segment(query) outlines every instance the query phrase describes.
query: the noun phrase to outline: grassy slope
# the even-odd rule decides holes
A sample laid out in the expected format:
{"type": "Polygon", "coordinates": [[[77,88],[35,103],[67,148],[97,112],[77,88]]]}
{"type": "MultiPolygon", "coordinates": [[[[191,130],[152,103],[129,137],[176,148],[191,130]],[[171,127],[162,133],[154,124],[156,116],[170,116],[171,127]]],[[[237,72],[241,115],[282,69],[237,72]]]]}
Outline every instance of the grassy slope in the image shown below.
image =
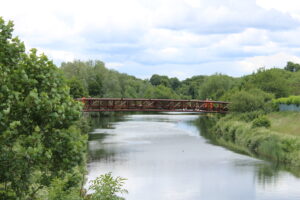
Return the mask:
{"type": "Polygon", "coordinates": [[[275,112],[277,113],[272,113],[268,115],[268,119],[269,118],[271,122],[271,127],[269,128],[273,131],[283,134],[293,135],[296,136],[300,136],[300,112],[275,112]]]}
{"type": "MultiPolygon", "coordinates": [[[[275,161],[289,165],[295,167],[300,167],[300,135],[290,134],[289,130],[291,125],[289,118],[296,119],[300,113],[273,113],[268,116],[273,120],[278,120],[278,122],[273,122],[273,126],[272,129],[276,130],[274,131],[267,128],[253,128],[251,122],[246,122],[238,120],[234,115],[222,118],[217,121],[213,127],[212,131],[212,135],[216,140],[220,144],[240,151],[248,154],[275,161]],[[281,127],[281,126],[285,127],[284,132],[280,132],[277,127],[281,127]]],[[[300,128],[300,123],[296,121],[292,124],[297,124],[300,128]]]]}

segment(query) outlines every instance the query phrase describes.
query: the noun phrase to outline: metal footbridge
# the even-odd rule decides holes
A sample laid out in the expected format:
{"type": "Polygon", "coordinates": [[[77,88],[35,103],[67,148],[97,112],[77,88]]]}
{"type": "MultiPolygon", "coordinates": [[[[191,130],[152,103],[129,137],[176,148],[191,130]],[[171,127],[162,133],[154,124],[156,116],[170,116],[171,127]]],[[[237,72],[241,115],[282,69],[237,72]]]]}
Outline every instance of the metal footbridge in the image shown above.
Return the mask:
{"type": "Polygon", "coordinates": [[[112,112],[121,111],[138,111],[145,112],[143,111],[160,112],[188,112],[211,113],[224,113],[228,112],[228,107],[229,102],[218,101],[204,100],[188,100],[166,99],[146,99],[124,98],[80,98],[75,100],[81,101],[84,105],[83,110],[85,112],[107,112],[114,111],[112,112]]]}

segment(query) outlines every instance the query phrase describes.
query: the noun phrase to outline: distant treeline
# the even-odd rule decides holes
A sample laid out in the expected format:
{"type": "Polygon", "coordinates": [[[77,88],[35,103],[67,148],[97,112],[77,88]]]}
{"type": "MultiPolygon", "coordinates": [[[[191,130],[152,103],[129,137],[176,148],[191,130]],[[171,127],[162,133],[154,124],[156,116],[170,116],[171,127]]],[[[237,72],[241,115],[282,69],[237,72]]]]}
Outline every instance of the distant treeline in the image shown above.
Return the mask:
{"type": "Polygon", "coordinates": [[[104,62],[100,61],[91,61],[85,62],[77,60],[72,62],[62,63],[60,68],[65,76],[70,87],[70,93],[74,98],[85,97],[112,97],[135,98],[158,98],[191,99],[204,99],[223,100],[237,102],[245,101],[249,103],[233,105],[232,109],[238,109],[243,111],[247,111],[263,107],[274,98],[286,97],[292,95],[300,95],[300,65],[289,61],[284,69],[275,68],[269,69],[261,68],[252,74],[237,78],[222,74],[215,74],[210,76],[198,75],[181,81],[175,77],[171,77],[154,74],[150,79],[143,80],[129,75],[112,70],[106,68],[104,62]]]}

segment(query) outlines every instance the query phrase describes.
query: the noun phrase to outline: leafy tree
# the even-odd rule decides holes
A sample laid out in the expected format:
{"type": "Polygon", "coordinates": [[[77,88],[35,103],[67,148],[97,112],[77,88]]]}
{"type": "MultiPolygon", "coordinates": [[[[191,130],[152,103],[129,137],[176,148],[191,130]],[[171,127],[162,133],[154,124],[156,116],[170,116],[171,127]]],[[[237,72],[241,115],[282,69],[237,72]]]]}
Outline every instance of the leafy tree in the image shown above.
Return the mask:
{"type": "Polygon", "coordinates": [[[173,90],[169,88],[162,85],[160,85],[156,87],[149,87],[148,89],[145,93],[145,97],[147,98],[164,99],[178,99],[179,97],[173,90]]]}
{"type": "Polygon", "coordinates": [[[73,78],[69,80],[68,79],[67,83],[70,88],[70,95],[74,98],[79,98],[88,96],[88,92],[87,89],[86,89],[81,81],[75,78],[73,78]]]}
{"type": "Polygon", "coordinates": [[[170,78],[169,80],[171,88],[174,90],[176,90],[179,86],[180,88],[181,82],[177,79],[179,78],[173,77],[175,78],[170,78]]]}
{"type": "Polygon", "coordinates": [[[170,87],[170,81],[168,77],[167,76],[163,76],[155,74],[150,78],[150,83],[154,86],[162,85],[166,87],[170,87]]]}
{"type": "Polygon", "coordinates": [[[295,95],[300,95],[300,71],[296,71],[298,72],[291,73],[291,76],[288,80],[287,78],[288,83],[289,91],[290,89],[290,94],[295,95]]]}
{"type": "Polygon", "coordinates": [[[91,181],[92,185],[88,188],[94,191],[95,192],[90,195],[89,195],[88,199],[95,200],[124,200],[124,198],[117,195],[120,193],[121,195],[129,192],[125,189],[123,189],[126,178],[118,177],[114,178],[111,174],[111,172],[108,173],[103,175],[102,175],[94,180],[91,181]]]}
{"type": "Polygon", "coordinates": [[[66,83],[56,67],[45,55],[37,55],[36,50],[32,49],[29,54],[26,54],[24,45],[16,38],[12,37],[13,26],[12,22],[5,23],[0,17],[0,47],[1,51],[0,56],[0,197],[7,200],[12,199],[36,199],[40,191],[50,186],[53,179],[67,179],[67,184],[64,189],[66,191],[71,188],[78,187],[83,180],[81,175],[84,171],[86,143],[86,135],[83,135],[77,126],[77,120],[79,120],[81,115],[81,107],[80,103],[74,101],[69,94],[69,89],[66,83]]]}
{"type": "Polygon", "coordinates": [[[98,76],[97,76],[93,78],[89,78],[87,82],[88,84],[88,92],[90,96],[97,97],[102,97],[104,92],[104,88],[103,87],[101,78],[98,76]]]}
{"type": "Polygon", "coordinates": [[[249,83],[253,86],[262,90],[268,93],[272,93],[275,94],[276,98],[288,96],[290,93],[290,89],[288,79],[290,78],[291,74],[288,72],[284,70],[275,68],[267,70],[262,68],[257,71],[258,72],[254,74],[249,77],[249,79],[248,83],[249,83]]]}
{"type": "Polygon", "coordinates": [[[152,85],[147,81],[141,80],[134,77],[126,74],[122,74],[116,71],[107,69],[102,61],[92,61],[84,62],[76,60],[75,61],[66,63],[62,63],[61,68],[62,71],[68,80],[76,79],[81,81],[83,86],[84,86],[84,90],[88,90],[89,96],[96,97],[114,97],[118,98],[122,97],[127,98],[133,97],[132,98],[144,97],[145,90],[152,85]]]}
{"type": "Polygon", "coordinates": [[[218,74],[214,75],[207,77],[203,83],[200,88],[200,98],[203,99],[207,99],[207,98],[215,100],[221,99],[219,98],[224,95],[226,91],[230,90],[233,86],[234,86],[235,82],[234,78],[230,77],[226,75],[225,75],[218,74]]]}
{"type": "Polygon", "coordinates": [[[193,99],[201,98],[199,96],[200,86],[196,84],[198,83],[195,82],[193,82],[189,84],[187,89],[188,93],[191,97],[193,99]]]}
{"type": "Polygon", "coordinates": [[[203,84],[206,77],[207,76],[194,76],[191,78],[189,78],[183,81],[182,81],[180,86],[177,90],[177,91],[181,96],[182,97],[186,99],[198,99],[200,98],[200,94],[199,93],[201,85],[203,84]]]}
{"type": "Polygon", "coordinates": [[[156,74],[152,75],[152,77],[150,78],[150,82],[153,86],[157,86],[161,84],[160,76],[156,74]]]}
{"type": "Polygon", "coordinates": [[[300,64],[298,64],[291,62],[287,62],[287,64],[285,68],[284,69],[288,71],[295,72],[299,71],[300,69],[300,64]]]}
{"type": "Polygon", "coordinates": [[[271,100],[275,97],[271,94],[266,93],[261,90],[257,89],[253,89],[249,91],[241,90],[243,91],[238,91],[232,94],[230,98],[230,102],[229,107],[230,111],[237,112],[249,112],[261,110],[267,112],[271,111],[272,109],[272,105],[271,100]]]}

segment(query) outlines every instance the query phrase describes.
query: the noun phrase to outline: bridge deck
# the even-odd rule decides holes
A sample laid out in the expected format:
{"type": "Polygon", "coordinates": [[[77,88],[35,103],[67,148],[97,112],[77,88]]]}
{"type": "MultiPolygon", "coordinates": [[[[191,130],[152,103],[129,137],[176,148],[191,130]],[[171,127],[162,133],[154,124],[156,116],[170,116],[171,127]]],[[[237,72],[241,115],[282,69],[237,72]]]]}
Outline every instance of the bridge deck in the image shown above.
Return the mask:
{"type": "Polygon", "coordinates": [[[116,111],[139,111],[174,112],[191,112],[214,113],[226,113],[228,110],[227,106],[228,102],[217,101],[199,100],[188,100],[166,99],[143,99],[121,98],[81,98],[76,100],[84,102],[84,107],[83,112],[93,112],[116,111]]]}

